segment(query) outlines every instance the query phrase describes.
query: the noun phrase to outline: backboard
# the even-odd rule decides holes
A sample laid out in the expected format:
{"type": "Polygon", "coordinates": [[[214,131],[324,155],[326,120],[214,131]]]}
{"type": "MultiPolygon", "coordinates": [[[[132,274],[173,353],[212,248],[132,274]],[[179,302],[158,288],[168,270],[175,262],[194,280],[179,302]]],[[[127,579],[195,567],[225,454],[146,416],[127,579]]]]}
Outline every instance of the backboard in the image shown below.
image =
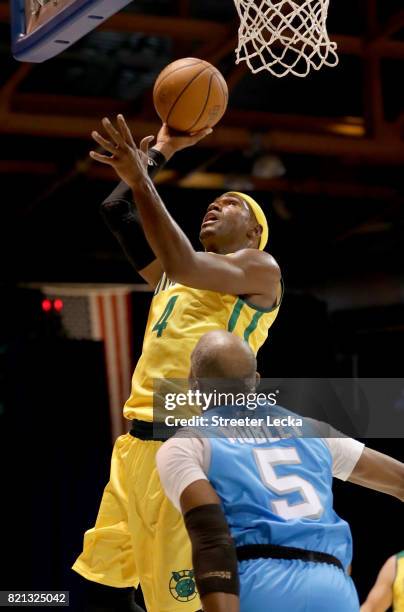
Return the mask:
{"type": "Polygon", "coordinates": [[[12,52],[16,60],[28,62],[42,62],[60,53],[99,25],[109,17],[120,10],[131,2],[131,0],[11,0],[12,22],[12,52]]]}

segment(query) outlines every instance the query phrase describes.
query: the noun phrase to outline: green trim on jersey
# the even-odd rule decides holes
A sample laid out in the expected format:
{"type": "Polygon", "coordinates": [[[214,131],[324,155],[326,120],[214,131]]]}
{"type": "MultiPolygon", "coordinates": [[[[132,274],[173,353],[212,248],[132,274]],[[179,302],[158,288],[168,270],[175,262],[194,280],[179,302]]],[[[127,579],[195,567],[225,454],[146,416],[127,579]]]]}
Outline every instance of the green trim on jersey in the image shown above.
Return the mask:
{"type": "Polygon", "coordinates": [[[244,333],[244,340],[248,343],[250,335],[254,332],[257,326],[259,319],[263,316],[264,312],[257,311],[254,315],[250,323],[247,327],[244,333]]]}
{"type": "Polygon", "coordinates": [[[240,298],[239,297],[235,304],[231,315],[229,319],[228,326],[228,330],[229,332],[233,332],[234,328],[235,328],[242,309],[245,303],[245,301],[240,298]]]}
{"type": "Polygon", "coordinates": [[[281,295],[279,301],[273,306],[269,308],[264,308],[256,305],[252,303],[248,300],[244,300],[247,305],[258,312],[267,313],[273,312],[275,310],[280,307],[283,298],[284,292],[284,283],[282,278],[280,279],[281,287],[281,295]]]}

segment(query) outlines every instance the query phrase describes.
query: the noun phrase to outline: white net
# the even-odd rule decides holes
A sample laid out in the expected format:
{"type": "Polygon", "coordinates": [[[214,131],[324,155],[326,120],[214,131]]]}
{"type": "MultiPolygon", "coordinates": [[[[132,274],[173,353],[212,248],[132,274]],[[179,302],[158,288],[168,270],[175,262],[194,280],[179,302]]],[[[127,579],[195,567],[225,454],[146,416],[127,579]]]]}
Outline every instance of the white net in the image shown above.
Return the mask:
{"type": "Polygon", "coordinates": [[[324,65],[332,67],[337,65],[336,43],[329,40],[326,24],[329,0],[234,0],[241,21],[238,34],[238,46],[236,50],[236,64],[244,60],[254,74],[265,69],[279,78],[291,74],[301,77],[307,76],[311,69],[318,70],[324,65]]]}

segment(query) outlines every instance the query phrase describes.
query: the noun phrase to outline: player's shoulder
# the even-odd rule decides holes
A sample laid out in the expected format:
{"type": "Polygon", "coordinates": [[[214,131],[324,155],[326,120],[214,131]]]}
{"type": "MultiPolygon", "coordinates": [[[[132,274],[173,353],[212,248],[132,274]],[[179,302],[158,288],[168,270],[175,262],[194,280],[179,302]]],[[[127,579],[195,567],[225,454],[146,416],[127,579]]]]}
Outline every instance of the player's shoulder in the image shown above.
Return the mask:
{"type": "Polygon", "coordinates": [[[177,474],[182,474],[184,469],[199,472],[202,470],[206,474],[210,461],[210,449],[205,440],[194,435],[193,437],[183,437],[176,435],[165,442],[156,453],[156,463],[157,469],[162,480],[172,479],[177,474]]]}
{"type": "Polygon", "coordinates": [[[280,273],[280,269],[279,265],[274,257],[270,253],[258,249],[250,248],[244,248],[230,255],[235,259],[242,261],[253,263],[257,265],[265,267],[269,270],[276,271],[280,273]]]}
{"type": "Polygon", "coordinates": [[[166,469],[170,469],[173,463],[178,461],[182,462],[184,456],[187,456],[190,450],[188,440],[182,440],[176,439],[174,435],[173,437],[164,442],[158,450],[156,454],[156,465],[161,474],[161,472],[166,469]]]}
{"type": "Polygon", "coordinates": [[[157,462],[167,462],[171,457],[180,455],[183,457],[192,455],[196,452],[199,452],[201,447],[203,444],[201,437],[197,435],[195,431],[193,432],[190,430],[185,428],[180,430],[173,436],[166,441],[164,443],[158,450],[156,456],[157,462]]]}
{"type": "MultiPolygon", "coordinates": [[[[386,580],[393,582],[396,576],[397,568],[397,564],[400,559],[399,553],[389,557],[385,562],[381,569],[381,572],[386,580]]],[[[404,558],[404,556],[400,558],[404,558]]]]}

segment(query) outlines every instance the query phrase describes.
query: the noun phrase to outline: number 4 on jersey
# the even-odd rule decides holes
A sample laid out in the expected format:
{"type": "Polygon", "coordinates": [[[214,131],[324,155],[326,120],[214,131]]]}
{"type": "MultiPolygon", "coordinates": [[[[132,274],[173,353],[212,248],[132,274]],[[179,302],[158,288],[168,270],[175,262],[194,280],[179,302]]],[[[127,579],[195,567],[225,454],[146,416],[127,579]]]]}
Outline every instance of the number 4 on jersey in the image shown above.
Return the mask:
{"type": "Polygon", "coordinates": [[[180,296],[176,295],[171,297],[167,303],[165,308],[161,316],[154,326],[153,325],[152,331],[157,331],[157,337],[161,337],[163,333],[167,326],[167,321],[172,313],[176,300],[180,296]]]}

